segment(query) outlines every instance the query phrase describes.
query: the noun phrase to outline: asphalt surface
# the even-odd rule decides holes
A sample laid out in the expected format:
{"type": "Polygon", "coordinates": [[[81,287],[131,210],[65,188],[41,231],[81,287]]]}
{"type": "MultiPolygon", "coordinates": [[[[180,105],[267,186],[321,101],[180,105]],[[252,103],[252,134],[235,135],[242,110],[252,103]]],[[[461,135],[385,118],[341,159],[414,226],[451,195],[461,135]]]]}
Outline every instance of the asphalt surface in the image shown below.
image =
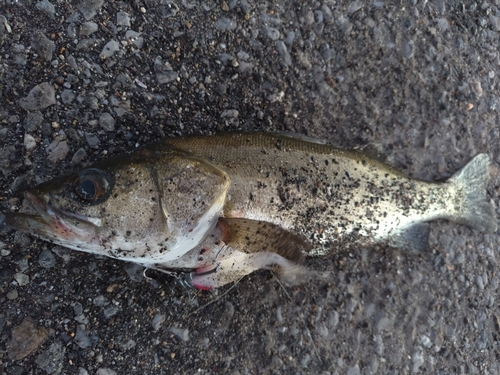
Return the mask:
{"type": "MultiPolygon", "coordinates": [[[[499,207],[500,90],[498,86],[500,13],[498,2],[467,2],[423,1],[384,2],[207,0],[57,1],[3,0],[0,5],[0,202],[2,212],[20,207],[24,188],[166,136],[240,130],[291,131],[322,139],[342,148],[373,144],[381,148],[395,166],[414,178],[443,181],[481,151],[492,157],[490,200],[499,207]]],[[[493,374],[500,373],[499,234],[486,235],[448,222],[435,222],[432,228],[429,253],[413,254],[382,247],[349,252],[339,249],[326,258],[306,260],[309,268],[328,271],[330,277],[295,287],[283,287],[270,272],[261,271],[212,293],[181,289],[171,279],[159,284],[142,278],[142,268],[110,259],[69,251],[20,233],[0,233],[0,362],[3,374],[295,374],[493,374]]]]}

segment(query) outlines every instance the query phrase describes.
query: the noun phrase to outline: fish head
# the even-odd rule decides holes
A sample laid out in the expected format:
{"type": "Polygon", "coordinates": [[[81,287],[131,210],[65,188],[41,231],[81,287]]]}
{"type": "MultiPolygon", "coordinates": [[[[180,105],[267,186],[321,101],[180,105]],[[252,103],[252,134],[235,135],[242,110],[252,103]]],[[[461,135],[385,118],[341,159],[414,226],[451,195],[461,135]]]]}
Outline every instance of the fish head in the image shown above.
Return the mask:
{"type": "Polygon", "coordinates": [[[130,155],[119,156],[67,176],[56,178],[26,191],[23,195],[29,204],[28,212],[18,213],[11,212],[5,215],[5,224],[15,229],[33,234],[38,237],[72,249],[105,255],[146,265],[152,263],[166,263],[181,256],[199,244],[214,228],[224,204],[229,184],[229,177],[223,172],[204,161],[174,152],[151,152],[147,150],[130,155]]]}

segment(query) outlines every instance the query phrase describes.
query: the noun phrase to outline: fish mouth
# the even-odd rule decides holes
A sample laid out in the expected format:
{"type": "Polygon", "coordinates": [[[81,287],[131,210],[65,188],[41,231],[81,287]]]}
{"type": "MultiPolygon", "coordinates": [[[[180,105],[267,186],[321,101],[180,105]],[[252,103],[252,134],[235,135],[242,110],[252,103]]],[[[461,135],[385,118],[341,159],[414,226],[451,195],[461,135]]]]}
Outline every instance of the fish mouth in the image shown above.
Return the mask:
{"type": "Polygon", "coordinates": [[[71,213],[55,207],[49,203],[45,203],[43,199],[30,191],[24,193],[25,198],[31,205],[37,214],[14,213],[10,212],[4,215],[2,224],[11,228],[37,236],[55,243],[70,247],[74,247],[77,243],[84,242],[93,242],[96,238],[96,234],[98,226],[94,223],[95,219],[90,218],[80,215],[71,213]]]}

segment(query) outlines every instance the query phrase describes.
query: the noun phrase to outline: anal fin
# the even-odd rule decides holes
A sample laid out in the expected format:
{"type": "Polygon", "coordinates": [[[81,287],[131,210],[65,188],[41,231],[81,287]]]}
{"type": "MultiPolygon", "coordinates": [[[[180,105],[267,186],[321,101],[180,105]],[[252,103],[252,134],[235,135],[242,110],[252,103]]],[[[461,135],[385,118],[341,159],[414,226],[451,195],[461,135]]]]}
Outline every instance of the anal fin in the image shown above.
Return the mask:
{"type": "Polygon", "coordinates": [[[417,253],[424,251],[429,249],[428,239],[430,231],[430,224],[426,223],[417,223],[402,229],[400,233],[391,237],[388,242],[393,247],[417,253]]]}
{"type": "Polygon", "coordinates": [[[243,218],[220,218],[218,223],[226,226],[228,233],[228,239],[226,243],[230,246],[238,249],[246,253],[267,252],[275,253],[295,263],[300,263],[304,260],[305,256],[311,249],[312,245],[303,238],[277,225],[267,222],[254,220],[243,218]]]}

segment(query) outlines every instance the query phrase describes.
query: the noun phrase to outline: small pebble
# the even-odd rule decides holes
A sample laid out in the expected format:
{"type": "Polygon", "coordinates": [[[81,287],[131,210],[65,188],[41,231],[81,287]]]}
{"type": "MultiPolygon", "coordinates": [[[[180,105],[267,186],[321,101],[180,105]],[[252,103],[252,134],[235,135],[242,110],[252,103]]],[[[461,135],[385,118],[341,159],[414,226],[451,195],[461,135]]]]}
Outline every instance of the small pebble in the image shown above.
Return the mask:
{"type": "Polygon", "coordinates": [[[29,276],[19,272],[14,275],[14,278],[17,282],[19,286],[24,286],[28,284],[29,284],[30,280],[29,276]]]}
{"type": "Polygon", "coordinates": [[[78,5],[78,8],[86,20],[90,20],[91,19],[95,16],[102,6],[104,2],[104,0],[81,0],[78,5]]]}
{"type": "Polygon", "coordinates": [[[290,54],[288,50],[288,49],[283,41],[277,41],[276,44],[277,49],[282,58],[284,63],[286,66],[290,66],[292,63],[291,55],[290,54]]]}
{"type": "Polygon", "coordinates": [[[483,93],[483,89],[480,82],[481,81],[475,80],[471,82],[471,87],[473,91],[477,96],[477,97],[481,97],[483,93]]]}
{"type": "Polygon", "coordinates": [[[284,43],[288,45],[288,46],[292,46],[293,43],[295,39],[295,32],[291,31],[288,31],[287,34],[286,39],[285,37],[284,43]]]}
{"type": "Polygon", "coordinates": [[[24,124],[24,127],[27,132],[31,132],[38,129],[42,123],[43,121],[43,116],[40,111],[35,111],[33,112],[29,112],[26,118],[26,120],[24,124]]]}
{"type": "Polygon", "coordinates": [[[18,101],[19,105],[24,109],[29,112],[41,110],[46,108],[52,105],[56,104],[55,95],[55,91],[52,85],[47,82],[43,82],[32,89],[29,93],[27,97],[23,98],[18,101]]]}
{"type": "Polygon", "coordinates": [[[92,148],[98,148],[98,146],[100,143],[100,142],[99,138],[95,135],[91,133],[85,132],[85,138],[87,142],[88,145],[92,148]]]}
{"type": "Polygon", "coordinates": [[[421,342],[424,347],[429,348],[432,346],[432,343],[428,336],[422,336],[421,341],[421,342]]]}
{"type": "Polygon", "coordinates": [[[11,339],[6,345],[7,351],[9,358],[16,360],[20,360],[26,357],[33,352],[37,350],[47,337],[48,333],[43,327],[39,328],[36,326],[32,319],[28,317],[23,320],[21,324],[12,330],[11,339]]]}
{"type": "Polygon", "coordinates": [[[215,24],[216,29],[222,31],[228,30],[232,30],[236,29],[237,25],[236,21],[233,20],[226,17],[222,17],[218,19],[215,24]]]}
{"type": "Polygon", "coordinates": [[[382,339],[381,335],[375,335],[374,340],[375,346],[374,344],[375,353],[380,356],[381,356],[384,354],[385,346],[382,339]]]}
{"type": "Polygon", "coordinates": [[[414,373],[418,373],[420,368],[424,362],[424,359],[423,354],[421,350],[419,350],[415,352],[412,357],[412,372],[414,373]]]}
{"type": "Polygon", "coordinates": [[[265,35],[269,37],[271,40],[275,41],[279,39],[280,37],[280,31],[275,28],[269,27],[265,25],[262,28],[263,31],[265,35]]]}
{"type": "Polygon", "coordinates": [[[237,53],[237,55],[238,59],[242,60],[246,60],[245,61],[249,59],[250,57],[251,56],[247,53],[243,51],[241,51],[237,53]]]}
{"type": "Polygon", "coordinates": [[[38,366],[48,374],[57,374],[61,373],[65,361],[64,360],[66,349],[60,341],[56,341],[49,346],[49,348],[44,351],[36,357],[35,362],[38,366]]]}
{"type": "Polygon", "coordinates": [[[361,375],[359,365],[356,364],[348,369],[347,374],[348,375],[361,375]]]}
{"type": "Polygon", "coordinates": [[[24,146],[27,151],[30,151],[36,147],[36,141],[34,137],[27,133],[26,133],[24,137],[24,146]]]}
{"type": "Polygon", "coordinates": [[[100,55],[100,58],[104,60],[109,58],[113,56],[120,48],[120,44],[116,41],[112,40],[106,44],[103,49],[100,55]]]}
{"type": "Polygon", "coordinates": [[[175,2],[171,1],[164,3],[156,7],[155,10],[162,18],[170,18],[176,16],[179,10],[179,9],[175,2]]]}
{"type": "Polygon", "coordinates": [[[105,306],[109,304],[109,300],[104,296],[102,295],[96,296],[93,300],[94,305],[101,307],[105,306]]]}
{"type": "Polygon", "coordinates": [[[183,341],[188,341],[189,339],[189,330],[186,328],[182,328],[172,327],[168,330],[171,332],[183,341]]]}
{"type": "Polygon", "coordinates": [[[243,61],[241,62],[240,63],[240,67],[239,65],[238,71],[241,73],[249,72],[250,71],[254,68],[254,64],[243,61]]]}
{"type": "Polygon", "coordinates": [[[163,314],[156,314],[153,319],[152,324],[152,326],[155,331],[159,330],[161,326],[166,319],[166,316],[163,314]]]}
{"type": "Polygon", "coordinates": [[[356,12],[361,9],[364,5],[363,2],[359,1],[352,1],[354,2],[350,2],[348,7],[347,9],[347,13],[350,15],[356,12]]]}
{"type": "Polygon", "coordinates": [[[61,99],[64,104],[69,104],[73,102],[76,96],[75,92],[73,90],[65,89],[61,94],[61,99]]]}
{"type": "Polygon", "coordinates": [[[122,351],[130,350],[136,346],[136,342],[134,340],[130,339],[123,343],[119,343],[119,346],[122,351]]]}
{"type": "Polygon", "coordinates": [[[110,132],[115,130],[115,121],[111,114],[107,112],[103,112],[99,118],[99,123],[103,130],[110,132]]]}
{"type": "Polygon", "coordinates": [[[311,26],[314,22],[314,13],[312,12],[313,11],[309,9],[305,11],[303,15],[299,18],[302,24],[306,26],[311,26]]]}
{"type": "Polygon", "coordinates": [[[121,11],[117,13],[116,17],[118,26],[124,26],[129,27],[130,25],[130,16],[127,12],[121,11]]]}
{"type": "Polygon", "coordinates": [[[239,115],[239,111],[235,109],[231,109],[224,111],[221,115],[222,118],[237,118],[239,115]]]}
{"type": "Polygon", "coordinates": [[[140,35],[142,35],[142,33],[131,30],[128,30],[125,35],[126,40],[134,44],[135,47],[139,49],[142,48],[142,47],[144,43],[144,38],[140,35]]]}
{"type": "Polygon", "coordinates": [[[83,36],[88,36],[98,31],[98,27],[97,23],[93,22],[84,22],[80,28],[80,35],[83,36]]]}
{"type": "Polygon", "coordinates": [[[7,299],[12,300],[16,299],[18,296],[18,291],[15,289],[11,290],[6,294],[7,299]]]}
{"type": "Polygon", "coordinates": [[[106,307],[103,311],[104,316],[108,319],[113,316],[117,314],[120,310],[118,307],[114,306],[108,306],[110,307],[106,307]]]}
{"type": "Polygon", "coordinates": [[[36,53],[38,54],[41,59],[48,62],[52,60],[53,54],[55,50],[55,43],[44,35],[41,31],[37,31],[32,34],[31,46],[36,53]]]}
{"type": "Polygon", "coordinates": [[[66,141],[62,141],[57,144],[57,145],[47,158],[47,160],[50,164],[55,165],[66,157],[69,151],[69,147],[67,142],[66,141]]]}
{"type": "Polygon", "coordinates": [[[43,11],[44,12],[48,15],[50,19],[54,19],[55,17],[55,9],[54,5],[47,0],[44,0],[36,4],[36,8],[43,11]]]}
{"type": "Polygon", "coordinates": [[[40,254],[38,261],[41,266],[45,268],[49,269],[55,266],[56,262],[56,259],[52,252],[46,249],[44,249],[40,254]]]}
{"type": "Polygon", "coordinates": [[[72,305],[75,316],[79,316],[83,314],[83,307],[81,303],[77,302],[73,304],[72,305]]]}
{"type": "Polygon", "coordinates": [[[77,151],[73,156],[71,162],[72,165],[76,165],[79,164],[86,159],[87,155],[87,154],[84,148],[81,148],[77,150],[77,151]]]}
{"type": "Polygon", "coordinates": [[[170,70],[167,70],[167,71],[159,73],[156,73],[156,77],[158,81],[159,82],[157,83],[164,84],[176,81],[178,77],[178,73],[174,71],[170,70]]]}
{"type": "Polygon", "coordinates": [[[88,332],[85,330],[78,329],[76,334],[74,338],[74,342],[82,349],[85,349],[91,346],[92,342],[89,336],[88,337],[88,332]]]}
{"type": "Polygon", "coordinates": [[[96,375],[116,375],[118,374],[114,371],[108,368],[99,368],[96,373],[96,375]]]}

